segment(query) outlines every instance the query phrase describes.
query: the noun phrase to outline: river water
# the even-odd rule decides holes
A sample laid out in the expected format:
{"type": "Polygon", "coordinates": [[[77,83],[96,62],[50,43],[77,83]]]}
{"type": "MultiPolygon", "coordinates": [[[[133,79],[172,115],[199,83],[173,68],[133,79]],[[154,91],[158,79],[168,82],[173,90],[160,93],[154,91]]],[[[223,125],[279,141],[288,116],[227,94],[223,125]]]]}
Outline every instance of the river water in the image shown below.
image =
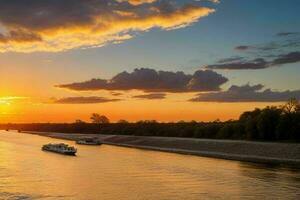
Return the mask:
{"type": "Polygon", "coordinates": [[[13,132],[0,131],[0,199],[19,200],[35,199],[56,200],[64,199],[87,200],[121,200],[125,199],[132,200],[187,200],[212,199],[300,199],[300,171],[296,169],[259,165],[240,162],[209,158],[127,148],[106,145],[96,146],[77,146],[71,141],[67,141],[33,135],[13,132]],[[63,142],[78,147],[78,155],[75,157],[40,151],[41,146],[50,142],[63,142]]]}

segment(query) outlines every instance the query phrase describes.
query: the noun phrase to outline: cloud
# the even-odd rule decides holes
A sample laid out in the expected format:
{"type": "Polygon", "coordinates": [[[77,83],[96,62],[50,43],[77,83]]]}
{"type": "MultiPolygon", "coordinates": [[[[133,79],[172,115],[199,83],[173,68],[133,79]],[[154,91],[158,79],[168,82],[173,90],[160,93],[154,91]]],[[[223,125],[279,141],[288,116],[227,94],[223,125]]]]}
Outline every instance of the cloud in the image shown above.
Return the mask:
{"type": "Polygon", "coordinates": [[[201,70],[197,71],[192,75],[186,74],[182,72],[157,71],[153,69],[141,68],[139,69],[135,69],[133,72],[129,73],[125,71],[120,73],[116,75],[112,78],[108,80],[104,79],[93,79],[83,82],[77,82],[69,84],[65,84],[57,85],[56,87],[79,91],[94,90],[132,90],[134,89],[149,92],[159,91],[160,92],[183,92],[206,91],[212,91],[219,90],[221,85],[227,82],[229,80],[227,78],[213,71],[209,70],[201,70]]]}
{"type": "Polygon", "coordinates": [[[270,89],[261,90],[265,87],[264,86],[260,84],[254,85],[252,86],[248,84],[241,86],[232,85],[227,91],[214,92],[198,94],[196,98],[191,99],[190,101],[195,102],[282,102],[294,97],[296,98],[300,98],[300,90],[296,90],[292,91],[289,90],[285,91],[273,91],[270,89]]]}
{"type": "Polygon", "coordinates": [[[139,95],[133,96],[133,98],[146,99],[152,100],[155,99],[165,99],[166,95],[165,93],[150,93],[152,94],[139,95]]]}
{"type": "Polygon", "coordinates": [[[274,50],[278,49],[282,47],[282,45],[272,42],[267,44],[266,44],[259,46],[260,45],[254,46],[249,46],[245,45],[239,46],[237,46],[233,49],[240,51],[250,51],[248,50],[257,51],[267,51],[274,50]]]}
{"type": "Polygon", "coordinates": [[[237,57],[233,57],[221,59],[216,62],[219,63],[226,63],[231,62],[240,61],[244,60],[244,58],[239,56],[235,56],[237,57]]]}
{"type": "Polygon", "coordinates": [[[51,103],[62,104],[90,104],[103,103],[119,101],[122,99],[111,99],[103,97],[91,96],[87,97],[68,97],[57,99],[52,99],[51,103]]]}
{"type": "Polygon", "coordinates": [[[280,66],[286,64],[295,63],[300,62],[300,54],[299,50],[294,52],[290,52],[285,54],[281,54],[273,57],[276,57],[272,60],[268,61],[263,58],[257,58],[253,60],[243,61],[245,60],[239,60],[231,62],[225,62],[225,63],[209,65],[205,66],[205,68],[210,69],[240,70],[249,70],[262,69],[271,67],[276,66],[280,66]]]}
{"type": "Polygon", "coordinates": [[[187,4],[178,6],[173,0],[167,1],[141,0],[42,0],[29,0],[25,1],[13,0],[2,0],[0,4],[0,24],[1,28],[0,37],[0,52],[31,52],[40,51],[55,52],[78,48],[99,47],[111,42],[116,43],[133,38],[136,32],[144,32],[154,28],[159,28],[165,30],[169,30],[188,26],[196,22],[201,18],[213,13],[214,9],[197,5],[187,4]]]}
{"type": "Polygon", "coordinates": [[[299,34],[299,32],[280,32],[275,35],[280,36],[281,36],[281,37],[293,35],[299,34]]]}
{"type": "Polygon", "coordinates": [[[208,0],[210,1],[217,4],[218,3],[220,3],[220,0],[208,0]]]}
{"type": "Polygon", "coordinates": [[[296,51],[298,52],[291,52],[287,54],[284,54],[280,55],[275,59],[271,62],[272,67],[273,66],[285,64],[291,63],[295,63],[300,61],[300,52],[296,51]]]}
{"type": "Polygon", "coordinates": [[[152,3],[158,1],[156,0],[117,0],[117,2],[127,2],[133,5],[139,5],[147,3],[152,3]]]}
{"type": "Polygon", "coordinates": [[[198,2],[203,1],[207,1],[217,4],[221,2],[220,0],[194,0],[198,2]]]}
{"type": "MultiPolygon", "coordinates": [[[[277,40],[265,43],[253,45],[240,45],[235,47],[234,49],[245,53],[255,53],[260,55],[267,52],[274,51],[281,51],[281,53],[286,52],[287,50],[291,51],[291,48],[298,48],[300,45],[300,32],[280,32],[275,35],[280,37],[275,39],[277,40]]],[[[297,50],[299,49],[294,49],[297,50]]]]}
{"type": "Polygon", "coordinates": [[[261,58],[259,58],[254,60],[248,61],[244,61],[232,62],[219,64],[211,65],[206,66],[207,69],[223,69],[230,70],[247,69],[260,69],[267,68],[268,66],[268,62],[261,58]]]}
{"type": "Polygon", "coordinates": [[[115,96],[119,96],[123,95],[123,93],[117,92],[111,92],[111,95],[115,96]]]}
{"type": "Polygon", "coordinates": [[[24,42],[22,43],[31,42],[38,42],[42,41],[42,38],[38,35],[32,32],[28,32],[21,30],[16,31],[12,30],[13,31],[9,31],[6,35],[0,33],[0,45],[1,43],[18,42],[24,42]]]}
{"type": "Polygon", "coordinates": [[[254,48],[251,46],[241,45],[242,46],[237,46],[233,49],[237,50],[242,51],[248,50],[254,48]]]}

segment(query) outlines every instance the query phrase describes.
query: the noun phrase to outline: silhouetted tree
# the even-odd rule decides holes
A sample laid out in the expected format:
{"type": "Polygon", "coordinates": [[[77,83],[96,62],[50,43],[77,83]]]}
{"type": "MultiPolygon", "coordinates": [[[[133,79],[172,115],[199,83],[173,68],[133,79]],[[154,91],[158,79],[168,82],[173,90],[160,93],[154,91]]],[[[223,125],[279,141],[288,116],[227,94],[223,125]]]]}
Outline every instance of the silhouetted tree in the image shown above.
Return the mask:
{"type": "Polygon", "coordinates": [[[277,108],[278,107],[268,107],[264,109],[263,109],[259,116],[258,117],[257,126],[259,133],[259,139],[266,140],[275,140],[276,138],[276,129],[281,117],[282,110],[277,108]]]}
{"type": "Polygon", "coordinates": [[[289,114],[296,112],[300,112],[300,105],[299,101],[295,98],[291,98],[291,100],[290,98],[286,104],[282,106],[282,109],[284,113],[289,114]]]}
{"type": "Polygon", "coordinates": [[[140,120],[135,123],[146,124],[153,124],[158,122],[155,120],[140,120]]]}
{"type": "Polygon", "coordinates": [[[299,133],[300,127],[300,105],[299,101],[295,98],[291,98],[284,106],[282,106],[283,113],[278,124],[276,134],[278,139],[283,140],[300,140],[300,131],[299,133]]]}
{"type": "Polygon", "coordinates": [[[98,113],[93,113],[90,118],[92,122],[92,123],[97,124],[105,124],[109,123],[109,120],[106,116],[97,114],[98,113]]]}
{"type": "Polygon", "coordinates": [[[127,120],[121,119],[116,123],[122,124],[126,124],[129,123],[127,120]]]}
{"type": "Polygon", "coordinates": [[[240,117],[239,120],[241,124],[243,124],[245,131],[245,135],[246,139],[255,140],[255,139],[259,139],[259,133],[257,125],[258,121],[258,118],[261,112],[261,110],[257,108],[253,111],[244,112],[240,117]]]}
{"type": "Polygon", "coordinates": [[[82,124],[87,123],[79,119],[77,119],[77,121],[76,119],[74,123],[77,124],[82,124]]]}
{"type": "Polygon", "coordinates": [[[86,128],[86,122],[83,121],[79,119],[78,119],[76,120],[75,120],[72,132],[77,133],[84,132],[86,128]]]}
{"type": "Polygon", "coordinates": [[[248,111],[241,114],[239,120],[229,120],[225,122],[218,121],[210,122],[185,122],[181,121],[177,123],[160,123],[153,120],[146,120],[133,123],[128,123],[124,120],[120,120],[119,123],[109,123],[108,117],[94,113],[91,117],[92,123],[85,123],[81,120],[77,120],[73,123],[49,124],[51,123],[35,124],[0,124],[0,129],[13,129],[27,131],[61,132],[68,133],[90,133],[113,134],[128,135],[151,136],[178,137],[210,138],[217,139],[238,139],[257,140],[270,141],[281,140],[300,141],[300,107],[299,102],[295,99],[290,99],[284,106],[276,107],[267,107],[263,109],[259,109],[257,108],[252,111],[248,111]]]}

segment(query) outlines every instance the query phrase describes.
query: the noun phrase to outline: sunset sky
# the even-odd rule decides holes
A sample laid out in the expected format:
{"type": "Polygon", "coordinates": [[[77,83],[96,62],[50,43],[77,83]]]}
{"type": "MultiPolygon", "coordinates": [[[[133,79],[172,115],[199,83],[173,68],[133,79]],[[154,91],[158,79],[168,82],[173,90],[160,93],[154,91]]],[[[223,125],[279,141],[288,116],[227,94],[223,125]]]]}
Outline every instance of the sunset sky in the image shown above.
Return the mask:
{"type": "Polygon", "coordinates": [[[88,121],[91,113],[101,113],[113,121],[124,119],[131,121],[154,119],[160,121],[196,120],[201,121],[237,119],[241,112],[268,105],[278,105],[292,97],[300,98],[300,0],[138,0],[0,0],[0,123],[13,122],[72,122],[78,119],[88,121]]]}

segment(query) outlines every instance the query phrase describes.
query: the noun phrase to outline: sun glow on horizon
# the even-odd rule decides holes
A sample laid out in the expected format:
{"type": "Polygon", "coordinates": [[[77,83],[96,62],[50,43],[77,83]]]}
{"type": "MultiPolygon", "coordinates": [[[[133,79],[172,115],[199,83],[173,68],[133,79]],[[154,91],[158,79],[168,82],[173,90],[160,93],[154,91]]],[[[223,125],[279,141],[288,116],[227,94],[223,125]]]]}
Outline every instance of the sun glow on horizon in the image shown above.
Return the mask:
{"type": "Polygon", "coordinates": [[[19,100],[29,99],[28,97],[14,96],[2,96],[4,97],[0,97],[0,106],[1,104],[4,105],[11,105],[12,102],[19,100]]]}
{"type": "Polygon", "coordinates": [[[14,119],[10,116],[17,114],[15,113],[14,113],[16,108],[17,108],[21,105],[18,105],[18,101],[22,100],[29,99],[28,97],[16,96],[4,96],[0,97],[0,123],[4,121],[5,122],[7,122],[14,119]]]}
{"type": "Polygon", "coordinates": [[[206,102],[200,103],[188,102],[184,100],[186,97],[178,95],[171,95],[168,100],[162,99],[153,100],[127,99],[121,101],[101,103],[73,104],[65,104],[44,102],[34,103],[32,99],[28,100],[20,97],[1,97],[0,104],[0,123],[57,123],[71,123],[78,119],[88,122],[90,117],[91,113],[99,113],[108,117],[111,122],[116,122],[122,119],[132,122],[143,120],[155,120],[159,122],[176,122],[181,120],[188,121],[213,121],[217,119],[223,121],[231,119],[237,119],[242,112],[254,109],[256,107],[261,108],[271,104],[267,103],[220,103],[206,102]]]}

